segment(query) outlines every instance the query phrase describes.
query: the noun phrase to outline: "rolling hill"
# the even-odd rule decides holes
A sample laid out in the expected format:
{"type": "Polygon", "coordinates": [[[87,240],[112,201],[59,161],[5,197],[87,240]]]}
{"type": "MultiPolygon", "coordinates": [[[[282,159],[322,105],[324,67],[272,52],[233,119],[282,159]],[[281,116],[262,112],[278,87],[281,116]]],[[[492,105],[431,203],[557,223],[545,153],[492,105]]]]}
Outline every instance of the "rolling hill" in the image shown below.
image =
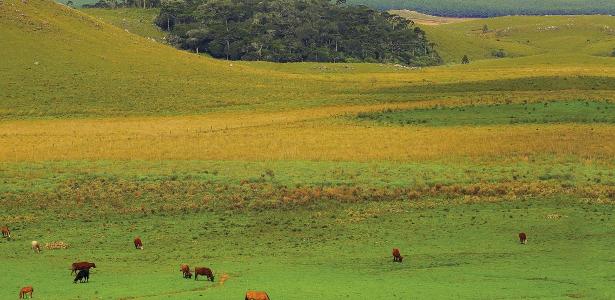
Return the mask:
{"type": "Polygon", "coordinates": [[[503,49],[508,57],[535,56],[542,58],[550,56],[554,57],[593,56],[610,56],[615,48],[615,17],[605,16],[550,16],[546,17],[516,16],[474,20],[453,24],[447,24],[435,26],[423,26],[432,40],[438,45],[437,49],[446,60],[452,62],[460,62],[462,56],[467,55],[472,59],[494,58],[492,52],[503,49]],[[487,26],[488,30],[483,33],[483,26],[487,26]]]}
{"type": "Polygon", "coordinates": [[[612,263],[615,259],[615,188],[615,58],[605,56],[613,46],[610,31],[612,17],[508,17],[424,27],[450,63],[439,67],[415,68],[389,64],[283,64],[216,60],[176,49],[148,38],[157,32],[143,22],[151,12],[134,10],[75,10],[48,0],[5,0],[0,3],[0,224],[11,227],[12,238],[0,238],[2,261],[0,299],[14,298],[22,286],[33,285],[37,299],[242,299],[247,290],[266,290],[273,299],[432,299],[567,298],[614,299],[612,263]],[[182,279],[179,264],[213,268],[215,282],[182,279]],[[73,261],[95,261],[89,283],[74,284],[68,269],[73,261]],[[30,246],[33,239],[44,244],[62,241],[70,247],[33,253],[30,246]],[[404,263],[392,263],[391,248],[401,248],[404,263]],[[502,48],[510,55],[493,60],[490,50],[502,48]],[[139,235],[145,248],[137,251],[131,242],[139,235]],[[517,237],[520,232],[528,233],[529,243],[522,246],[517,237]],[[470,55],[470,65],[457,64],[462,54],[470,55]]]}
{"type": "Polygon", "coordinates": [[[33,117],[38,116],[55,117],[90,114],[98,115],[134,113],[143,114],[154,113],[171,114],[179,112],[188,113],[212,110],[225,105],[244,105],[284,99],[291,93],[277,84],[282,80],[289,86],[297,84],[309,91],[309,84],[295,80],[286,75],[260,71],[246,65],[223,62],[196,56],[126,32],[83,13],[50,1],[32,1],[26,4],[16,1],[5,1],[0,8],[2,16],[0,34],[6,41],[1,53],[7,62],[0,67],[4,75],[0,95],[4,100],[1,106],[3,117],[33,117]],[[235,96],[242,90],[249,91],[250,96],[239,99],[235,96]]]}

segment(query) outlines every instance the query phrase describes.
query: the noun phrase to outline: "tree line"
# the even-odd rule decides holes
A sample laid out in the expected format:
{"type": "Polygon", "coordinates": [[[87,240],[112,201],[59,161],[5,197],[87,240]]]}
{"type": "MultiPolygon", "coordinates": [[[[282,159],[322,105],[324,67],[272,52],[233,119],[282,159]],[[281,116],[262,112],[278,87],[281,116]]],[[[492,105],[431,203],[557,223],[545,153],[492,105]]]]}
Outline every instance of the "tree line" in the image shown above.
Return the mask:
{"type": "Polygon", "coordinates": [[[457,0],[348,0],[349,3],[366,5],[380,9],[407,9],[438,16],[457,17],[475,17],[479,18],[512,15],[566,15],[589,14],[615,14],[615,1],[611,0],[497,0],[465,0],[461,1],[457,0]]]}
{"type": "MultiPolygon", "coordinates": [[[[93,4],[85,4],[81,6],[84,8],[107,8],[111,9],[120,8],[156,8],[161,6],[161,0],[100,0],[93,4]]],[[[72,0],[66,3],[70,6],[74,6],[72,0]]]]}
{"type": "Polygon", "coordinates": [[[155,21],[160,28],[168,32],[167,41],[179,48],[201,53],[207,53],[214,57],[232,60],[258,60],[280,62],[297,62],[306,61],[329,62],[381,62],[402,63],[408,65],[432,65],[441,63],[441,59],[435,48],[435,44],[430,42],[423,30],[407,19],[363,6],[344,5],[345,1],[311,0],[172,0],[161,3],[160,13],[155,21]]]}

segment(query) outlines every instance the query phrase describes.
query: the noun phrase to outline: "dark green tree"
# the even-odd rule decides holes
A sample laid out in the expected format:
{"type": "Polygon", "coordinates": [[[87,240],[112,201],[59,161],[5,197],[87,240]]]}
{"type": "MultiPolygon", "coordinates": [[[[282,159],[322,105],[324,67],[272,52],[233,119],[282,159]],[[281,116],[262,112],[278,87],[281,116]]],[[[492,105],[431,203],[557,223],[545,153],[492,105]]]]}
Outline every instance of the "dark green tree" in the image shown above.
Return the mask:
{"type": "Polygon", "coordinates": [[[314,61],[328,62],[357,61],[388,62],[410,65],[431,65],[441,63],[441,59],[435,49],[435,44],[429,41],[424,31],[406,19],[363,6],[342,5],[344,1],[314,0],[172,0],[163,2],[156,23],[160,28],[168,32],[167,41],[181,49],[208,53],[214,57],[235,60],[261,60],[281,62],[314,61]]]}
{"type": "Polygon", "coordinates": [[[465,55],[462,57],[461,64],[469,64],[470,62],[470,61],[467,55],[465,55]]]}

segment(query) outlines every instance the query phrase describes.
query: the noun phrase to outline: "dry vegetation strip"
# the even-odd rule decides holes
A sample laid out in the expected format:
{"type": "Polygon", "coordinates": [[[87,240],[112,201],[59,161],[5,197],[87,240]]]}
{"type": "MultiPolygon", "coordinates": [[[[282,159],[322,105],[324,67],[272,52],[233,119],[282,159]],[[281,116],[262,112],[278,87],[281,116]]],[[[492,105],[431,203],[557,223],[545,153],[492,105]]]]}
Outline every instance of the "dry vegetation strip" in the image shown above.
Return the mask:
{"type": "Polygon", "coordinates": [[[608,125],[533,125],[437,128],[421,127],[384,127],[317,119],[349,111],[340,107],[321,110],[304,110],[291,113],[279,113],[250,115],[222,114],[209,117],[150,118],[89,120],[13,121],[0,124],[0,144],[6,145],[0,149],[0,157],[6,161],[105,159],[139,159],[146,160],[169,159],[222,160],[335,160],[358,161],[381,160],[425,160],[461,157],[521,157],[545,154],[559,156],[575,155],[585,158],[606,158],[615,156],[615,145],[609,141],[615,140],[615,127],[608,125]]]}
{"type": "Polygon", "coordinates": [[[420,25],[439,25],[457,23],[464,22],[472,20],[476,20],[476,18],[466,18],[444,17],[434,16],[421,13],[416,11],[408,10],[391,10],[390,13],[396,15],[409,19],[420,25]]]}

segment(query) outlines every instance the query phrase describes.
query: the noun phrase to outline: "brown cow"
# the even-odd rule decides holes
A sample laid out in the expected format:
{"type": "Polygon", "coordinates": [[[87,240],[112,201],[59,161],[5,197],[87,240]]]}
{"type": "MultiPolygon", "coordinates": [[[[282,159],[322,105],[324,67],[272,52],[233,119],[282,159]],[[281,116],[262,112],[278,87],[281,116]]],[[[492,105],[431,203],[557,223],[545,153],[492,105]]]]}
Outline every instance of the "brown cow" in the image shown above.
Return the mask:
{"type": "Polygon", "coordinates": [[[28,295],[30,299],[31,298],[33,297],[33,287],[31,286],[26,286],[21,289],[19,295],[19,299],[25,299],[28,295]]]}
{"type": "Polygon", "coordinates": [[[136,237],[134,240],[134,244],[136,249],[144,250],[143,249],[143,244],[141,239],[139,238],[141,237],[136,237]]]}
{"type": "Polygon", "coordinates": [[[96,267],[95,263],[85,262],[75,262],[77,263],[73,263],[71,269],[71,275],[78,271],[84,270],[88,270],[91,268],[96,268],[96,267]]]}
{"type": "Polygon", "coordinates": [[[270,300],[270,299],[267,293],[263,291],[248,291],[246,294],[245,299],[243,300],[270,300]]]}
{"type": "Polygon", "coordinates": [[[400,262],[400,264],[403,260],[403,255],[402,257],[398,248],[394,248],[392,252],[393,257],[393,261],[396,262],[400,262]]]}
{"type": "Polygon", "coordinates": [[[2,226],[0,229],[1,233],[2,231],[2,235],[3,237],[10,238],[11,237],[10,230],[8,227],[9,226],[2,226]]]}
{"type": "Polygon", "coordinates": [[[184,278],[186,278],[186,274],[189,273],[190,273],[189,265],[187,264],[181,264],[180,267],[180,272],[182,272],[184,278]]]}
{"type": "Polygon", "coordinates": [[[40,245],[38,241],[33,241],[32,240],[31,245],[32,250],[38,253],[40,253],[41,249],[40,250],[40,245]]]}
{"type": "Polygon", "coordinates": [[[208,268],[202,267],[196,267],[194,270],[195,280],[197,280],[199,275],[206,276],[207,278],[213,282],[214,280],[214,276],[212,270],[208,268]]]}
{"type": "Polygon", "coordinates": [[[527,244],[527,237],[526,233],[522,232],[520,233],[519,234],[519,240],[521,244],[527,244]]]}

